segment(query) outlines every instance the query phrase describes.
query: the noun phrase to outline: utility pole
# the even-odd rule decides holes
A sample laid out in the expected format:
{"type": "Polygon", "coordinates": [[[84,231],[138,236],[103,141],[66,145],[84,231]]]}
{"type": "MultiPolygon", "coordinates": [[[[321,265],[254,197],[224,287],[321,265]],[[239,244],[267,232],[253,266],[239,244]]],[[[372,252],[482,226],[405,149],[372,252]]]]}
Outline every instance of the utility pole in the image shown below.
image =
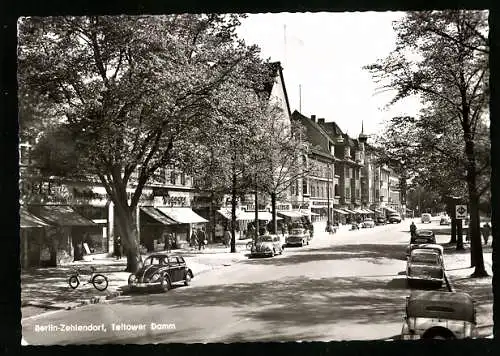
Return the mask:
{"type": "Polygon", "coordinates": [[[327,217],[327,224],[333,223],[331,221],[330,200],[330,165],[331,164],[327,163],[327,169],[328,167],[327,174],[327,217]]]}

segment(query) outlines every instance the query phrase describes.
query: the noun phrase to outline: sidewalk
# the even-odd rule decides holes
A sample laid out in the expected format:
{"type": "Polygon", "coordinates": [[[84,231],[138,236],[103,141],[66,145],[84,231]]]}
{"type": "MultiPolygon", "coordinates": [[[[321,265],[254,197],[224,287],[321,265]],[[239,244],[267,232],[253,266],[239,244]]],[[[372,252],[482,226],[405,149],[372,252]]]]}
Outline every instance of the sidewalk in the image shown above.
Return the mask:
{"type": "MultiPolygon", "coordinates": [[[[101,303],[118,296],[128,289],[127,284],[130,273],[124,271],[126,267],[126,259],[117,260],[113,257],[98,255],[93,260],[73,262],[56,267],[26,270],[21,272],[21,309],[23,318],[42,313],[48,310],[59,309],[72,309],[85,304],[101,303]],[[69,287],[68,280],[73,268],[80,268],[89,271],[91,266],[95,267],[97,272],[103,274],[108,278],[109,284],[107,289],[101,292],[95,289],[91,283],[85,284],[86,275],[82,278],[79,286],[75,290],[69,287]]],[[[185,249],[173,250],[172,253],[184,256],[188,266],[193,272],[195,278],[201,273],[233,264],[245,258],[247,253],[245,240],[238,245],[237,253],[230,253],[228,248],[221,246],[212,246],[203,250],[185,249]]]]}

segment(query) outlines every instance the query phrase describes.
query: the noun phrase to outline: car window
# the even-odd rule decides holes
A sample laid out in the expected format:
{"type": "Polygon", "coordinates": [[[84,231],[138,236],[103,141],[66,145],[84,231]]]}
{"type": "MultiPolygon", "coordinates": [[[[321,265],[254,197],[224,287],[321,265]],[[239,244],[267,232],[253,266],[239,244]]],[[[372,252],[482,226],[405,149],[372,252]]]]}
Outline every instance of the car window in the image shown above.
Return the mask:
{"type": "Polygon", "coordinates": [[[421,263],[438,264],[439,260],[437,254],[431,253],[416,253],[411,255],[411,261],[417,263],[421,263]]]}
{"type": "Polygon", "coordinates": [[[185,263],[185,261],[183,257],[182,256],[178,256],[177,258],[180,264],[181,262],[181,264],[184,263],[185,263]]]}
{"type": "Polygon", "coordinates": [[[157,257],[149,257],[144,261],[143,265],[145,266],[152,265],[156,265],[160,264],[160,259],[157,257]]]}
{"type": "Polygon", "coordinates": [[[303,230],[301,229],[292,229],[292,232],[290,233],[295,234],[302,234],[303,232],[303,230]]]}
{"type": "Polygon", "coordinates": [[[171,266],[178,266],[179,263],[178,262],[177,257],[170,257],[169,260],[171,266]]]}

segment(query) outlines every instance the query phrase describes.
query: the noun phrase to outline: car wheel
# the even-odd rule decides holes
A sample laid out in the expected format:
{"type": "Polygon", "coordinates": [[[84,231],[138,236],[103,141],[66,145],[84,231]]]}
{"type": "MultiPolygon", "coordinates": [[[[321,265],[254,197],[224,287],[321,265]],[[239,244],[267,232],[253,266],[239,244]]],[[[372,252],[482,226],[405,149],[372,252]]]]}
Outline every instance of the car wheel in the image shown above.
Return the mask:
{"type": "Polygon", "coordinates": [[[191,275],[189,271],[187,271],[184,280],[184,284],[185,286],[189,286],[191,281],[191,275]]]}
{"type": "Polygon", "coordinates": [[[161,288],[163,292],[166,292],[171,289],[171,282],[168,276],[164,276],[161,281],[161,288]]]}

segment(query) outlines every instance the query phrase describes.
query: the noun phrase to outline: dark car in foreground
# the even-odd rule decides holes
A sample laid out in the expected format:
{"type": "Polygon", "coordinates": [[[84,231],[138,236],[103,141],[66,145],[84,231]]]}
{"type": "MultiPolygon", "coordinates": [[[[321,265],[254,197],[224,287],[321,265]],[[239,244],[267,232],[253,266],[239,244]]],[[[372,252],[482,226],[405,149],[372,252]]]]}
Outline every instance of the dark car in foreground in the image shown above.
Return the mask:
{"type": "Polygon", "coordinates": [[[401,337],[404,340],[429,339],[456,339],[473,338],[477,337],[476,322],[476,311],[474,302],[468,293],[454,292],[426,291],[414,291],[406,299],[406,305],[401,337]]]}
{"type": "Polygon", "coordinates": [[[173,284],[182,283],[187,286],[194,276],[192,271],[187,266],[183,257],[181,256],[170,255],[166,253],[156,253],[147,257],[144,261],[142,266],[137,272],[130,275],[128,280],[128,284],[131,291],[142,289],[159,289],[165,291],[171,289],[173,284]]]}

